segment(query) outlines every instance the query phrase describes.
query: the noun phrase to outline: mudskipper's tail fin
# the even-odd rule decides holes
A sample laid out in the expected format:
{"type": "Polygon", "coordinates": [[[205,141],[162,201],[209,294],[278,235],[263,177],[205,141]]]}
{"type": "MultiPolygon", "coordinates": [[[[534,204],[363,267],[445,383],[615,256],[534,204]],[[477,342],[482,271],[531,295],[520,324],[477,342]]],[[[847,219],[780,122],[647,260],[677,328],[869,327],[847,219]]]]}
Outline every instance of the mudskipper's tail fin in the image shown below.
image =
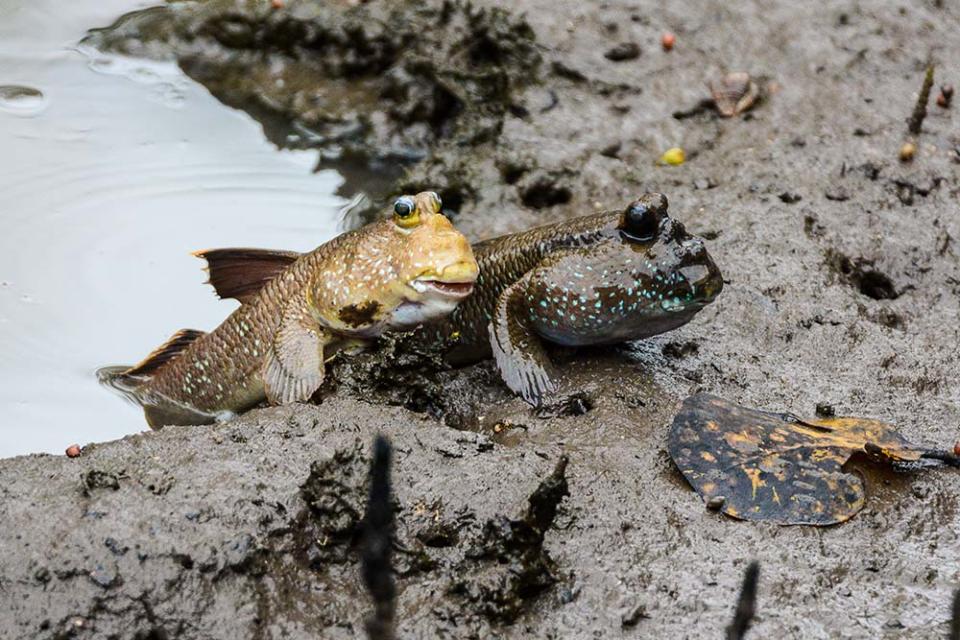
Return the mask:
{"type": "Polygon", "coordinates": [[[204,335],[204,332],[190,329],[184,329],[179,331],[135,366],[105,366],[96,371],[97,379],[101,384],[114,390],[130,402],[144,408],[149,425],[156,426],[150,415],[151,405],[157,401],[144,391],[143,384],[165,365],[179,355],[196,340],[204,335]]]}
{"type": "Polygon", "coordinates": [[[157,348],[139,363],[125,370],[122,375],[138,378],[149,377],[157,372],[164,365],[178,356],[194,342],[205,334],[205,332],[191,329],[181,329],[174,334],[167,341],[157,348]]]}

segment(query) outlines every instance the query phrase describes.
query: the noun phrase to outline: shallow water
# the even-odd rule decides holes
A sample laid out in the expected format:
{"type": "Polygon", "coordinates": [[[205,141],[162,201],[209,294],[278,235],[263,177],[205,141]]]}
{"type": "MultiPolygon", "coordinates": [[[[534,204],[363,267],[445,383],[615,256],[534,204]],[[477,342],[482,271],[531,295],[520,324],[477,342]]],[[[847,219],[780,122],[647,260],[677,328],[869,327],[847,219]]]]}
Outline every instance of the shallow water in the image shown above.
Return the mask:
{"type": "Polygon", "coordinates": [[[335,193],[343,179],[334,171],[313,172],[318,155],[311,151],[279,151],[265,140],[260,125],[245,114],[225,107],[173,65],[110,57],[76,47],[88,29],[107,25],[120,15],[150,5],[130,0],[107,0],[96,3],[65,3],[54,0],[17,1],[0,4],[0,388],[0,457],[35,452],[62,453],[69,444],[108,440],[146,429],[141,411],[99,385],[94,372],[100,365],[134,363],[180,328],[213,329],[236,305],[217,300],[205,279],[202,263],[188,252],[214,246],[259,246],[308,250],[335,235],[344,200],[335,193]]]}

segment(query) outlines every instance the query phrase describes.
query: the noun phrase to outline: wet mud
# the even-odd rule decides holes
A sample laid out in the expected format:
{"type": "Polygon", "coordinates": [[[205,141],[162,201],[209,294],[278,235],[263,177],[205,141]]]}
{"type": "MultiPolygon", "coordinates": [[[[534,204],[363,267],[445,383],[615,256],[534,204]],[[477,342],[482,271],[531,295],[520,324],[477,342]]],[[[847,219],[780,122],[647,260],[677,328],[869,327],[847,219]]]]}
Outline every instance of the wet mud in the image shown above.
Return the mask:
{"type": "Polygon", "coordinates": [[[930,104],[911,163],[898,158],[930,55],[937,64],[937,82],[958,82],[960,14],[950,3],[825,5],[695,2],[664,9],[659,3],[525,0],[502,14],[489,3],[345,3],[182,3],[126,19],[100,37],[99,45],[137,55],[170,56],[224,101],[283,127],[278,145],[302,127],[321,132],[314,144],[330,157],[355,152],[366,163],[403,156],[410,160],[393,189],[440,191],[458,227],[475,240],[625,204],[647,189],[668,194],[671,214],[703,238],[727,280],[721,297],[680,330],[627,346],[552,354],[564,373],[556,403],[537,412],[505,390],[489,362],[451,371],[400,337],[385,340],[381,351],[337,362],[319,405],[259,409],[222,426],[174,428],[86,447],[80,457],[29,456],[0,461],[1,627],[20,637],[357,637],[372,606],[362,584],[358,543],[373,437],[381,431],[394,443],[396,618],[399,637],[721,637],[733,614],[745,568],[754,559],[762,566],[751,637],[916,639],[946,636],[953,589],[960,585],[958,475],[948,469],[907,476],[863,466],[867,505],[847,523],[825,529],[740,522],[706,509],[666,454],[668,428],[684,396],[703,390],[747,406],[806,415],[827,412],[883,419],[915,442],[948,449],[960,435],[960,127],[956,110],[930,104]],[[742,69],[761,81],[763,99],[748,112],[727,119],[701,104],[715,75],[742,69]],[[316,112],[301,106],[329,90],[366,92],[367,99],[332,99],[316,112]],[[656,158],[675,145],[686,149],[685,165],[656,166],[656,158]],[[548,519],[529,500],[546,492],[555,511],[548,519]],[[672,52],[659,46],[664,30],[677,34],[672,52]],[[456,110],[443,96],[463,80],[456,110]],[[304,90],[281,91],[277,77],[304,90]],[[361,134],[339,135],[367,119],[361,134]]]}

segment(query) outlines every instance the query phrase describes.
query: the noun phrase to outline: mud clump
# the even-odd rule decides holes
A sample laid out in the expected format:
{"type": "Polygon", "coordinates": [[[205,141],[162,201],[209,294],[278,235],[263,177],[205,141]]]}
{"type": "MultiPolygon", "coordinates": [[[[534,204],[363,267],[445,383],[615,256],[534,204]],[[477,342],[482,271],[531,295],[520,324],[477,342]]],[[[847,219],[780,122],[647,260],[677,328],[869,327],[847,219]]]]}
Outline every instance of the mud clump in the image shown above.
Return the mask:
{"type": "Polygon", "coordinates": [[[566,477],[567,457],[563,455],[558,462],[552,474],[542,482],[530,497],[528,507],[523,517],[515,520],[501,515],[488,520],[484,526],[476,548],[468,553],[467,559],[482,562],[479,570],[469,570],[449,589],[452,595],[463,597],[493,622],[508,623],[515,621],[520,614],[526,601],[540,594],[557,582],[556,565],[544,548],[544,534],[554,521],[560,501],[569,494],[566,477]]]}
{"type": "Polygon", "coordinates": [[[446,406],[446,393],[438,373],[448,368],[443,358],[444,350],[441,345],[426,345],[416,340],[414,331],[409,333],[386,334],[379,338],[375,347],[362,353],[334,361],[329,369],[329,381],[321,393],[330,393],[333,387],[341,388],[360,398],[403,407],[418,413],[426,413],[434,417],[443,416],[446,406]]]}
{"type": "Polygon", "coordinates": [[[123,474],[105,470],[95,469],[91,469],[82,476],[82,490],[85,496],[89,496],[99,490],[108,490],[117,491],[120,487],[120,480],[123,474]]]}
{"type": "Polygon", "coordinates": [[[93,31],[84,43],[100,50],[153,59],[175,59],[187,74],[204,85],[223,103],[246,111],[263,123],[267,136],[280,147],[320,147],[324,158],[419,160],[440,139],[449,138],[462,145],[498,137],[504,116],[513,104],[514,87],[533,78],[541,60],[529,24],[497,8],[478,8],[468,2],[449,0],[429,5],[417,2],[333,3],[307,0],[276,10],[269,2],[212,0],[200,3],[174,3],[126,15],[109,28],[93,31]]]}
{"type": "Polygon", "coordinates": [[[347,560],[360,532],[361,516],[365,497],[364,490],[366,471],[362,445],[358,440],[352,448],[338,449],[331,458],[313,462],[310,467],[310,473],[299,490],[306,507],[297,524],[301,534],[303,557],[311,568],[320,569],[331,563],[343,563],[347,560]]]}

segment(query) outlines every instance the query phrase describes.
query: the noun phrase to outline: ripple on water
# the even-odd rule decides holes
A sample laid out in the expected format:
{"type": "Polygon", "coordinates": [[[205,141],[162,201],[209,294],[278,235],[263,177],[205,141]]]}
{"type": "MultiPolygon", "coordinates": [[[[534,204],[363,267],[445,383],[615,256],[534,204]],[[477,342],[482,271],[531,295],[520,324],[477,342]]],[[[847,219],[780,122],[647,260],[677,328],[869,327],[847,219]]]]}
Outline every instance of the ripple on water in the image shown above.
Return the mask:
{"type": "Polygon", "coordinates": [[[176,62],[171,60],[149,60],[104,53],[86,44],[81,44],[75,50],[87,57],[89,68],[98,73],[124,77],[132,81],[152,87],[150,98],[170,108],[179,109],[184,105],[189,82],[180,70],[176,62]]]}
{"type": "Polygon", "coordinates": [[[16,115],[27,116],[35,115],[44,110],[47,105],[47,100],[42,91],[32,87],[17,85],[0,85],[0,111],[11,113],[16,115]]]}

